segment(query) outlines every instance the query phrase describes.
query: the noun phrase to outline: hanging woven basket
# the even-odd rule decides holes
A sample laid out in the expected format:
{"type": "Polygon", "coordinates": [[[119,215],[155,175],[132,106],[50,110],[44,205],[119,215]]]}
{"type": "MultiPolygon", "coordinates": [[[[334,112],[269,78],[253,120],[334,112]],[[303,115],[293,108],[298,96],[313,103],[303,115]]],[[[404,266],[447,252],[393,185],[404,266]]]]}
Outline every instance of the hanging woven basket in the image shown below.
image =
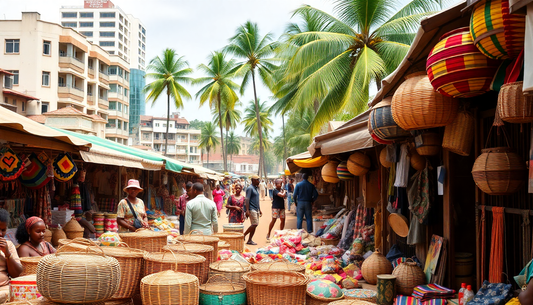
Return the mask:
{"type": "Polygon", "coordinates": [[[519,81],[503,85],[500,90],[498,97],[498,109],[500,117],[503,121],[511,123],[528,123],[533,122],[533,101],[531,97],[527,97],[522,93],[523,82],[519,81]]]}
{"type": "Polygon", "coordinates": [[[365,259],[361,267],[361,270],[363,277],[367,283],[374,285],[377,283],[377,275],[384,274],[391,274],[393,270],[392,264],[387,259],[383,254],[381,254],[379,250],[376,250],[371,256],[365,259]]]}
{"type": "Polygon", "coordinates": [[[339,179],[347,181],[350,180],[354,179],[354,175],[349,172],[347,165],[347,161],[343,161],[338,165],[337,170],[337,175],[339,179]]]}
{"type": "Polygon", "coordinates": [[[453,123],[445,127],[445,129],[442,143],[442,147],[454,153],[458,154],[462,156],[468,156],[471,151],[473,141],[474,143],[475,122],[475,118],[470,112],[466,111],[460,111],[457,116],[453,123]]]}
{"type": "Polygon", "coordinates": [[[422,156],[432,156],[436,155],[440,152],[442,143],[441,138],[439,134],[435,132],[425,132],[415,138],[415,142],[416,148],[417,153],[422,156]]]}
{"type": "Polygon", "coordinates": [[[347,167],[350,173],[356,176],[362,176],[366,174],[370,169],[371,165],[371,161],[369,157],[368,156],[364,154],[359,152],[356,152],[351,155],[350,156],[347,162],[347,167]]]}
{"type": "Polygon", "coordinates": [[[404,130],[397,125],[392,116],[391,103],[393,97],[387,97],[373,107],[369,115],[369,124],[368,122],[369,131],[375,135],[382,140],[389,141],[405,138],[410,136],[409,132],[404,130]]]}
{"type": "Polygon", "coordinates": [[[490,86],[494,76],[501,62],[489,58],[482,54],[475,46],[468,27],[463,27],[449,32],[443,35],[440,40],[431,51],[428,56],[426,64],[426,71],[433,88],[440,93],[446,96],[457,98],[467,98],[483,94],[490,90],[490,86]]]}
{"type": "Polygon", "coordinates": [[[411,165],[415,170],[419,171],[423,170],[426,166],[427,159],[423,156],[420,155],[416,150],[417,149],[411,149],[410,152],[410,161],[411,165]]]}
{"type": "Polygon", "coordinates": [[[476,3],[474,7],[470,22],[470,32],[477,48],[486,56],[493,59],[504,59],[517,57],[524,47],[525,33],[525,15],[519,14],[509,14],[509,0],[483,0],[476,3]]]}
{"type": "Polygon", "coordinates": [[[458,100],[443,95],[435,91],[431,84],[427,75],[423,72],[418,72],[406,76],[406,80],[400,85],[394,94],[392,101],[392,115],[396,123],[405,130],[411,130],[424,129],[445,126],[453,122],[457,114],[458,108],[458,100]]]}
{"type": "Polygon", "coordinates": [[[330,160],[329,162],[322,167],[321,174],[322,174],[322,178],[325,182],[332,183],[338,183],[340,180],[337,175],[337,168],[339,164],[339,162],[330,160]]]}
{"type": "Polygon", "coordinates": [[[385,148],[383,148],[380,153],[380,163],[381,163],[383,167],[390,168],[392,164],[391,162],[387,161],[387,149],[385,148]]]}
{"type": "Polygon", "coordinates": [[[392,273],[394,275],[397,277],[396,281],[397,293],[408,296],[412,294],[415,287],[417,286],[426,284],[425,274],[421,268],[410,258],[405,262],[401,263],[396,267],[392,273]]]}

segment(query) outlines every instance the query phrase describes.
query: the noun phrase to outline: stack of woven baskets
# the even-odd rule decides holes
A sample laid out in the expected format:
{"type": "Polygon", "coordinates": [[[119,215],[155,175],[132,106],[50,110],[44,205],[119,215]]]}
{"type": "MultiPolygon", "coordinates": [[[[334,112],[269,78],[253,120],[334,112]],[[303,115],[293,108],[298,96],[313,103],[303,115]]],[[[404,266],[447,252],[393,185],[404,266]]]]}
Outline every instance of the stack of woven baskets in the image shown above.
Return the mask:
{"type": "Polygon", "coordinates": [[[234,250],[239,252],[243,252],[244,250],[244,236],[242,233],[234,232],[225,232],[223,233],[219,233],[211,235],[211,236],[219,238],[221,241],[225,241],[226,243],[230,244],[230,250],[234,250]]]}
{"type": "Polygon", "coordinates": [[[218,254],[218,243],[220,240],[218,237],[201,235],[196,235],[193,233],[201,233],[201,231],[196,230],[192,230],[188,235],[182,235],[178,236],[177,240],[185,244],[189,243],[200,244],[208,245],[213,247],[213,251],[212,260],[211,262],[215,262],[217,260],[218,254]]]}
{"type": "Polygon", "coordinates": [[[149,252],[160,252],[165,245],[167,245],[167,237],[168,233],[161,231],[157,232],[149,230],[144,229],[140,229],[133,233],[118,233],[123,242],[129,245],[129,247],[138,249],[143,250],[149,252]]]}

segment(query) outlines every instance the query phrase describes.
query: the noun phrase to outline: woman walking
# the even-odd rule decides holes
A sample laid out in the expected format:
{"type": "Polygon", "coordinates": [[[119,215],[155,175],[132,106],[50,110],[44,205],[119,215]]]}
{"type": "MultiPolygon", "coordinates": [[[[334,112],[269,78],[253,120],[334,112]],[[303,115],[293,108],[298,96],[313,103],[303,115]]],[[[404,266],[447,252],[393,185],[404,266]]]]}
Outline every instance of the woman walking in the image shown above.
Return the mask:
{"type": "Polygon", "coordinates": [[[231,196],[228,200],[226,207],[229,211],[229,223],[243,223],[245,219],[244,218],[245,213],[244,209],[245,197],[242,193],[242,185],[236,183],[235,188],[235,194],[231,195],[231,196]]]}
{"type": "Polygon", "coordinates": [[[212,193],[213,197],[213,200],[216,204],[217,211],[217,215],[220,216],[220,210],[222,209],[225,192],[225,191],[221,189],[220,184],[217,184],[215,189],[214,189],[212,193]]]}

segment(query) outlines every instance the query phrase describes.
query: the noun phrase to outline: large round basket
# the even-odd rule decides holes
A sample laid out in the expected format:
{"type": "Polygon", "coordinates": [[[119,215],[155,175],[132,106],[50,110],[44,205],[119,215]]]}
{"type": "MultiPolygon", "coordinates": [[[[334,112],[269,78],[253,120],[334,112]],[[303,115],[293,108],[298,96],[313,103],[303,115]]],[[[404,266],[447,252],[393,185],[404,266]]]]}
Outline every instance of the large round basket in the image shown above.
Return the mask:
{"type": "Polygon", "coordinates": [[[243,252],[244,250],[244,236],[242,233],[230,232],[223,232],[225,233],[220,233],[212,234],[213,237],[217,237],[218,238],[222,241],[224,241],[230,244],[230,250],[234,250],[239,252],[243,252]]]}
{"type": "Polygon", "coordinates": [[[338,183],[340,180],[337,175],[337,168],[339,164],[339,162],[330,160],[330,161],[323,166],[321,172],[322,178],[325,182],[332,183],[338,183]]]}
{"type": "Polygon", "coordinates": [[[417,153],[422,156],[430,156],[437,155],[440,151],[442,146],[442,140],[439,134],[435,132],[424,132],[419,136],[415,138],[415,142],[416,148],[417,153]]]}
{"type": "Polygon", "coordinates": [[[39,257],[20,257],[20,260],[23,267],[23,271],[21,275],[19,276],[23,276],[37,273],[37,270],[38,264],[42,257],[38,256],[39,257]]]}
{"type": "Polygon", "coordinates": [[[409,132],[404,130],[397,125],[392,116],[391,103],[393,97],[387,97],[373,107],[369,115],[369,121],[368,126],[369,130],[375,134],[379,138],[383,140],[390,141],[405,138],[410,136],[409,132]]]}
{"type": "Polygon", "coordinates": [[[165,271],[149,275],[145,277],[141,280],[141,295],[143,304],[160,305],[176,304],[185,305],[198,305],[199,301],[199,285],[198,278],[191,274],[184,273],[168,270],[165,271]]]}
{"type": "Polygon", "coordinates": [[[387,159],[387,150],[388,149],[384,148],[380,151],[380,162],[384,168],[390,168],[392,166],[392,162],[389,162],[387,159]]]}
{"type": "Polygon", "coordinates": [[[244,233],[244,225],[240,223],[230,223],[228,224],[224,224],[223,227],[223,232],[243,233],[244,233]]]}
{"type": "Polygon", "coordinates": [[[371,165],[371,161],[369,157],[368,156],[364,154],[359,152],[354,152],[356,153],[351,154],[347,162],[347,165],[349,172],[356,176],[362,176],[366,174],[370,169],[371,165]]]}
{"type": "Polygon", "coordinates": [[[199,305],[225,304],[238,305],[246,305],[246,287],[237,283],[233,283],[222,275],[216,275],[209,278],[207,282],[199,287],[200,292],[199,297],[199,305]]]}
{"type": "Polygon", "coordinates": [[[411,130],[424,129],[445,126],[453,122],[457,114],[458,108],[458,100],[443,95],[435,91],[429,81],[429,79],[425,72],[418,72],[406,76],[406,80],[400,85],[394,94],[392,100],[392,115],[396,123],[405,130],[411,130]]]}
{"type": "Polygon", "coordinates": [[[115,258],[107,256],[100,250],[98,254],[92,253],[72,253],[64,252],[60,249],[54,254],[44,256],[38,264],[37,275],[37,284],[39,292],[45,297],[53,302],[78,304],[85,303],[98,302],[110,299],[118,290],[121,277],[121,271],[119,262],[115,258]]]}
{"type": "Polygon", "coordinates": [[[230,250],[231,245],[228,243],[223,241],[219,241],[218,243],[218,247],[219,251],[222,250],[230,250]]]}
{"type": "Polygon", "coordinates": [[[337,167],[337,175],[339,179],[346,181],[352,180],[354,179],[354,175],[350,173],[347,167],[347,161],[342,161],[337,167]]]}
{"type": "Polygon", "coordinates": [[[442,147],[454,153],[458,154],[462,156],[468,156],[471,151],[473,141],[474,143],[475,120],[474,116],[470,112],[466,111],[460,111],[457,116],[453,123],[445,127],[445,129],[442,143],[442,147]]]}
{"type": "Polygon", "coordinates": [[[419,171],[423,170],[426,166],[427,162],[427,159],[423,156],[420,155],[416,150],[417,149],[410,149],[410,163],[413,168],[418,171],[419,171]]]}
{"type": "Polygon", "coordinates": [[[522,91],[523,81],[505,84],[501,88],[498,97],[498,109],[501,119],[506,122],[513,123],[528,123],[533,121],[533,102],[531,98],[524,95],[522,91]]]}
{"type": "Polygon", "coordinates": [[[327,245],[337,246],[339,243],[340,238],[335,238],[329,239],[321,237],[321,240],[322,244],[327,245]]]}
{"type": "Polygon", "coordinates": [[[203,280],[208,278],[209,265],[212,260],[213,251],[213,247],[208,245],[198,244],[185,244],[182,243],[178,244],[168,245],[163,248],[164,251],[179,252],[185,252],[195,254],[202,256],[206,259],[204,263],[203,269],[203,273],[199,280],[203,280]]]}
{"type": "Polygon", "coordinates": [[[347,289],[345,290],[344,291],[344,295],[345,299],[355,300],[366,301],[374,303],[376,303],[377,293],[376,291],[368,289],[347,289]]]}
{"type": "Polygon", "coordinates": [[[217,260],[218,256],[218,242],[221,240],[217,237],[202,235],[193,234],[196,232],[200,232],[202,231],[193,230],[187,235],[181,235],[177,237],[177,240],[183,243],[188,243],[203,244],[211,246],[214,248],[213,252],[212,261],[210,262],[214,262],[217,260]]]}
{"type": "Polygon", "coordinates": [[[344,299],[344,296],[336,298],[326,298],[312,295],[308,293],[306,295],[306,305],[327,305],[331,303],[332,302],[344,299]]]}
{"type": "Polygon", "coordinates": [[[138,291],[143,269],[145,251],[127,247],[126,243],[122,243],[117,247],[102,247],[102,249],[107,256],[114,257],[119,262],[122,274],[123,274],[120,281],[118,291],[111,297],[114,299],[124,299],[128,298],[131,299],[134,295],[138,291]]]}
{"type": "Polygon", "coordinates": [[[477,48],[486,56],[490,58],[497,59],[515,58],[521,51],[524,47],[525,31],[525,15],[519,14],[509,14],[509,4],[508,0],[483,0],[476,3],[474,7],[470,22],[470,32],[477,48]]]}
{"type": "Polygon", "coordinates": [[[419,285],[423,285],[426,284],[425,275],[424,271],[411,259],[407,259],[411,261],[407,261],[399,264],[394,270],[392,274],[396,277],[396,288],[398,293],[404,295],[408,296],[412,294],[415,287],[419,285]]]}
{"type": "Polygon", "coordinates": [[[478,156],[473,166],[472,173],[474,181],[481,191],[490,195],[505,195],[514,193],[520,189],[527,179],[527,171],[524,160],[509,147],[498,147],[483,149],[482,154],[478,156]]]}
{"type": "Polygon", "coordinates": [[[84,229],[83,228],[76,219],[72,218],[69,222],[67,222],[63,228],[64,231],[68,239],[83,238],[84,229]]]}
{"type": "Polygon", "coordinates": [[[282,271],[252,271],[242,276],[247,284],[246,288],[248,305],[277,305],[300,304],[305,304],[306,296],[306,286],[309,281],[306,275],[298,272],[282,271]]]}
{"type": "Polygon", "coordinates": [[[392,264],[388,261],[384,255],[379,252],[377,249],[371,256],[365,259],[361,267],[361,270],[363,277],[368,284],[375,285],[377,282],[377,275],[384,274],[391,274],[393,270],[392,264]]]}
{"type": "Polygon", "coordinates": [[[120,238],[127,244],[132,248],[143,250],[149,252],[160,252],[165,245],[167,245],[167,235],[169,234],[164,231],[159,231],[157,232],[149,230],[144,229],[140,229],[133,233],[119,233],[120,238]]]}
{"type": "Polygon", "coordinates": [[[168,270],[172,270],[177,272],[181,272],[195,275],[202,284],[207,280],[207,272],[204,271],[204,264],[206,260],[203,256],[186,252],[178,252],[167,251],[163,252],[154,252],[145,254],[144,258],[145,260],[144,276],[168,270]]]}
{"type": "Polygon", "coordinates": [[[274,262],[269,262],[252,264],[251,266],[251,270],[254,271],[285,271],[298,272],[304,274],[305,272],[305,266],[293,263],[291,263],[287,261],[278,261],[274,262]]]}
{"type": "Polygon", "coordinates": [[[468,98],[482,94],[490,90],[490,86],[494,76],[501,62],[489,58],[482,54],[474,44],[468,27],[463,27],[451,31],[443,35],[440,40],[430,52],[426,64],[427,74],[432,85],[435,90],[444,95],[456,98],[468,98]]]}
{"type": "Polygon", "coordinates": [[[246,282],[243,280],[242,276],[247,273],[251,271],[251,268],[249,264],[242,263],[238,261],[234,260],[217,261],[217,262],[209,264],[209,277],[212,277],[216,275],[222,275],[227,278],[233,283],[242,285],[246,288],[246,282]]]}
{"type": "Polygon", "coordinates": [[[106,301],[105,304],[106,305],[133,305],[133,299],[131,298],[127,298],[125,299],[118,299],[110,301],[106,301]]]}

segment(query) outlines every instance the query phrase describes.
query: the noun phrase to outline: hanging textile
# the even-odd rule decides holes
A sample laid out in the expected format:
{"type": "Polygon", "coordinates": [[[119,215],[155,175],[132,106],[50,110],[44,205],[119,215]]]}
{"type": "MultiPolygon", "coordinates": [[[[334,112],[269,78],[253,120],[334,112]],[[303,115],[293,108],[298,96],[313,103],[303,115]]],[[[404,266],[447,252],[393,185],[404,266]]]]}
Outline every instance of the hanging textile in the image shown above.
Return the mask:
{"type": "Polygon", "coordinates": [[[374,215],[375,232],[374,237],[375,247],[376,249],[380,248],[381,244],[381,238],[382,226],[381,211],[377,209],[374,215]]]}
{"type": "Polygon", "coordinates": [[[80,191],[78,184],[74,184],[72,188],[71,187],[70,198],[70,210],[74,210],[77,221],[79,217],[81,221],[81,216],[83,212],[82,209],[82,203],[80,191]]]}
{"type": "Polygon", "coordinates": [[[429,171],[427,163],[426,166],[423,170],[418,172],[411,178],[411,182],[410,187],[408,191],[409,203],[409,209],[420,223],[425,223],[429,213],[430,205],[430,186],[429,171]]]}
{"type": "Polygon", "coordinates": [[[5,181],[11,181],[17,179],[21,174],[24,169],[23,162],[17,155],[9,146],[4,146],[0,151],[0,180],[5,181]]]}
{"type": "Polygon", "coordinates": [[[19,178],[22,184],[27,187],[31,189],[37,189],[41,188],[49,182],[51,178],[48,177],[47,172],[47,168],[37,157],[33,152],[29,157],[29,160],[31,163],[21,174],[19,178]]]}
{"type": "Polygon", "coordinates": [[[492,207],[493,218],[492,231],[490,259],[489,278],[489,282],[494,283],[501,283],[502,279],[504,254],[504,247],[503,249],[504,241],[504,207],[492,207]]]}
{"type": "Polygon", "coordinates": [[[392,164],[389,171],[388,190],[387,194],[388,194],[387,198],[388,200],[387,209],[391,214],[396,212],[398,211],[393,208],[393,204],[396,200],[395,195],[395,189],[394,184],[396,173],[396,163],[392,163],[392,164]]]}
{"type": "MultiPolygon", "coordinates": [[[[528,183],[528,193],[533,193],[533,166],[529,166],[528,183]]],[[[529,160],[529,164],[533,164],[533,125],[531,128],[530,143],[529,160]]]]}
{"type": "Polygon", "coordinates": [[[410,159],[408,149],[408,145],[406,144],[402,144],[401,147],[401,152],[399,161],[397,164],[396,173],[396,177],[394,185],[396,187],[407,187],[409,180],[409,175],[410,159]]]}
{"type": "Polygon", "coordinates": [[[66,153],[61,153],[53,160],[52,164],[54,171],[54,175],[56,179],[61,182],[66,182],[73,178],[77,171],[77,167],[70,154],[66,153]]]}
{"type": "Polygon", "coordinates": [[[366,209],[365,209],[363,204],[359,204],[357,207],[355,219],[355,227],[353,237],[354,239],[358,237],[359,237],[361,229],[363,228],[366,214],[365,216],[366,209]]]}

